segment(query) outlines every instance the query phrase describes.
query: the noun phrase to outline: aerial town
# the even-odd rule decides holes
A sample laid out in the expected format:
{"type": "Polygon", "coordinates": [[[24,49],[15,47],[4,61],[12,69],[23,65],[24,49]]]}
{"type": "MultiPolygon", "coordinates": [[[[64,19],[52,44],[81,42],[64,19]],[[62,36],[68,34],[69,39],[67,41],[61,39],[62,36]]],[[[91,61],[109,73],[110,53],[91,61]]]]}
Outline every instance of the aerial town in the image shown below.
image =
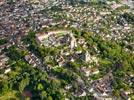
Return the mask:
{"type": "Polygon", "coordinates": [[[134,100],[134,0],[0,0],[0,100],[134,100]]]}

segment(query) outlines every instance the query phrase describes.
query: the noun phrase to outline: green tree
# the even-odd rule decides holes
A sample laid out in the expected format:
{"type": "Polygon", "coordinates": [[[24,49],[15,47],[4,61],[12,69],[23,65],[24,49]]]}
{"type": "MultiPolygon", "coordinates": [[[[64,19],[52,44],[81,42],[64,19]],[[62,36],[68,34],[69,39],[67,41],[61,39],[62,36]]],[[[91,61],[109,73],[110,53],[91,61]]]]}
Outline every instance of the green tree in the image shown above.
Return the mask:
{"type": "Polygon", "coordinates": [[[37,87],[37,88],[40,92],[41,89],[42,91],[44,87],[43,86],[40,82],[37,87]]]}
{"type": "Polygon", "coordinates": [[[0,45],[6,44],[8,41],[5,39],[0,39],[0,45]]]}
{"type": "Polygon", "coordinates": [[[21,59],[22,57],[21,53],[19,51],[16,46],[11,46],[8,50],[7,55],[7,57],[8,55],[11,60],[15,60],[16,61],[21,59]]]}
{"type": "Polygon", "coordinates": [[[0,95],[4,94],[5,93],[9,90],[8,81],[2,81],[4,82],[0,82],[1,86],[0,84],[0,95]]]}
{"type": "Polygon", "coordinates": [[[28,84],[29,86],[29,78],[27,76],[24,80],[23,78],[19,85],[19,91],[22,93],[24,89],[28,84]]]}
{"type": "Polygon", "coordinates": [[[50,96],[48,96],[47,100],[52,100],[54,99],[50,96]]]}
{"type": "Polygon", "coordinates": [[[42,100],[46,99],[47,97],[47,92],[46,91],[42,91],[41,94],[41,96],[42,100]]]}

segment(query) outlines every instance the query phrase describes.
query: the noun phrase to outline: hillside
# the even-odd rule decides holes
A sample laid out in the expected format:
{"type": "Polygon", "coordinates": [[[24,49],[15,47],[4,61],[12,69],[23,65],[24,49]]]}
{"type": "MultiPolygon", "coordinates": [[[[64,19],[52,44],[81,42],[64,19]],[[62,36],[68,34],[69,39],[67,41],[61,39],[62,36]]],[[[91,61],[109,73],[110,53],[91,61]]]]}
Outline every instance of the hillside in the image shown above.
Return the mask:
{"type": "Polygon", "coordinates": [[[133,100],[134,98],[134,15],[133,2],[128,0],[127,1],[115,0],[1,0],[0,3],[0,100],[133,100]]]}

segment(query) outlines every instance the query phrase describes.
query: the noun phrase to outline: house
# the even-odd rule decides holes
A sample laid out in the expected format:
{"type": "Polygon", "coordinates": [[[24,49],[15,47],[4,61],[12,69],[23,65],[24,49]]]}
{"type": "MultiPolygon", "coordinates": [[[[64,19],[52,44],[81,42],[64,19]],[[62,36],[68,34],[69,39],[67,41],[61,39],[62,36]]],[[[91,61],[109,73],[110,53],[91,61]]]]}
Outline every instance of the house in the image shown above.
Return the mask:
{"type": "Polygon", "coordinates": [[[4,55],[0,55],[0,69],[6,68],[7,66],[7,62],[9,58],[5,55],[3,54],[4,55]]]}
{"type": "Polygon", "coordinates": [[[111,85],[112,83],[113,78],[111,73],[108,73],[107,75],[100,79],[92,82],[92,86],[94,91],[96,91],[99,96],[104,97],[109,97],[112,93],[113,90],[111,85]]]}
{"type": "Polygon", "coordinates": [[[86,91],[85,91],[81,89],[72,94],[76,97],[83,97],[87,95],[86,91]]]}
{"type": "Polygon", "coordinates": [[[87,95],[88,94],[84,91],[79,95],[77,96],[79,97],[83,97],[87,95]]]}
{"type": "Polygon", "coordinates": [[[72,88],[72,86],[73,85],[69,84],[65,86],[65,89],[68,90],[72,88]]]}
{"type": "Polygon", "coordinates": [[[36,57],[33,53],[29,52],[30,53],[23,58],[27,61],[25,62],[27,62],[34,67],[38,67],[36,66],[41,67],[42,67],[41,61],[36,57]]]}
{"type": "Polygon", "coordinates": [[[5,70],[4,74],[6,74],[10,72],[11,70],[11,68],[9,68],[5,70]]]}
{"type": "Polygon", "coordinates": [[[134,1],[132,0],[122,0],[122,3],[131,7],[132,8],[134,8],[134,1]]]}
{"type": "Polygon", "coordinates": [[[6,44],[0,46],[0,53],[3,49],[7,49],[12,45],[10,43],[6,43],[6,44]]]}
{"type": "Polygon", "coordinates": [[[59,31],[61,30],[57,31],[53,31],[41,34],[37,34],[36,37],[37,42],[42,45],[51,47],[52,46],[58,46],[66,44],[72,49],[76,47],[77,47],[76,39],[75,38],[71,32],[72,31],[64,30],[59,31]]]}
{"type": "Polygon", "coordinates": [[[57,59],[58,65],[61,67],[64,65],[65,61],[63,57],[61,55],[60,58],[57,59]]]}
{"type": "Polygon", "coordinates": [[[3,69],[5,75],[6,74],[8,73],[12,70],[9,68],[9,64],[8,66],[7,62],[9,59],[5,54],[1,54],[3,55],[0,55],[0,70],[3,69]]]}
{"type": "Polygon", "coordinates": [[[91,56],[88,51],[86,51],[85,56],[85,61],[87,62],[91,60],[91,56]]]}
{"type": "Polygon", "coordinates": [[[90,69],[85,67],[82,67],[81,70],[87,78],[88,76],[89,78],[90,73],[90,69]]]}
{"type": "Polygon", "coordinates": [[[32,96],[32,95],[31,91],[27,90],[25,90],[22,92],[22,96],[31,98],[32,96]]]}
{"type": "Polygon", "coordinates": [[[0,2],[0,6],[4,4],[5,2],[5,0],[1,0],[0,2]]]}
{"type": "Polygon", "coordinates": [[[50,32],[40,33],[36,34],[36,39],[38,43],[43,45],[43,41],[47,38],[51,36],[52,37],[59,33],[68,33],[68,31],[52,31],[50,32]]]}
{"type": "Polygon", "coordinates": [[[75,37],[71,34],[70,35],[71,39],[70,48],[73,49],[73,48],[77,47],[77,45],[75,37]]]}
{"type": "Polygon", "coordinates": [[[120,95],[124,100],[131,100],[127,94],[123,91],[122,92],[121,90],[120,95]]]}

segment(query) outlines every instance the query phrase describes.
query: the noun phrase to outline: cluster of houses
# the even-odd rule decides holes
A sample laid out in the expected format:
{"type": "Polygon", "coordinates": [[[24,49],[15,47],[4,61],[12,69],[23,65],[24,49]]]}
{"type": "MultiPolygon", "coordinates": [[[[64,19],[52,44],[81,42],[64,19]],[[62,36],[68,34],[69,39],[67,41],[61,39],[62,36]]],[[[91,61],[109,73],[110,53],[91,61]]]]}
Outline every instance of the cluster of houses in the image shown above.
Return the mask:
{"type": "MultiPolygon", "coordinates": [[[[34,4],[33,6],[32,0],[30,3],[29,0],[13,0],[9,1],[5,0],[0,0],[0,39],[6,38],[9,42],[5,44],[0,46],[0,69],[6,69],[8,66],[6,62],[8,61],[8,57],[4,54],[3,50],[6,49],[8,49],[10,46],[15,44],[19,46],[17,47],[21,47],[17,44],[20,44],[21,37],[22,37],[27,34],[28,30],[31,29],[35,30],[42,29],[43,25],[50,23],[51,23],[52,20],[49,18],[45,16],[44,17],[42,13],[39,14],[39,10],[43,9],[41,8],[43,7],[36,8],[34,4]]],[[[25,60],[30,64],[34,66],[41,66],[40,63],[39,59],[33,54],[29,53],[30,54],[25,57],[26,58],[25,60]]]]}
{"type": "Polygon", "coordinates": [[[128,5],[129,7],[134,8],[134,1],[132,0],[122,0],[122,2],[124,5],[128,5]]]}
{"type": "MultiPolygon", "coordinates": [[[[110,10],[104,7],[105,8],[97,8],[90,6],[77,6],[79,5],[74,6],[74,7],[68,4],[64,3],[64,0],[57,0],[53,3],[49,2],[50,4],[46,5],[47,2],[48,4],[48,0],[12,0],[15,2],[10,2],[10,3],[5,0],[0,0],[0,39],[2,35],[7,35],[3,37],[5,38],[5,37],[11,42],[0,46],[0,69],[6,69],[3,73],[7,73],[11,71],[11,70],[7,64],[8,59],[9,59],[3,52],[4,48],[8,49],[11,45],[16,44],[17,44],[21,41],[21,37],[22,37],[27,34],[29,29],[33,29],[35,31],[39,31],[45,28],[53,27],[58,26],[76,28],[83,30],[85,29],[89,31],[93,31],[98,34],[99,33],[103,35],[101,35],[104,39],[115,40],[121,40],[121,39],[126,37],[127,36],[123,33],[128,33],[132,31],[133,30],[131,30],[133,26],[126,22],[125,18],[119,16],[118,14],[113,17],[114,21],[110,20],[108,16],[113,16],[113,12],[118,8],[122,6],[122,4],[117,4],[114,2],[111,3],[109,2],[106,3],[109,4],[110,10]],[[101,24],[103,22],[107,24],[107,23],[111,23],[112,24],[108,25],[110,28],[111,34],[107,34],[99,29],[101,27],[106,24],[101,24]],[[64,11],[51,11],[51,7],[54,6],[58,6],[60,5],[63,10],[64,11]],[[50,13],[46,13],[42,11],[46,9],[45,8],[49,9],[50,13]],[[58,17],[58,22],[57,20],[58,17]]],[[[90,75],[94,75],[99,73],[99,69],[96,67],[98,63],[99,59],[95,56],[91,56],[89,52],[88,51],[84,52],[81,50],[77,50],[78,46],[82,47],[83,48],[87,48],[86,45],[86,41],[82,38],[77,39],[73,34],[71,31],[65,30],[57,30],[59,31],[54,31],[37,34],[36,35],[36,40],[39,45],[41,45],[49,47],[53,47],[64,46],[60,53],[60,56],[53,57],[55,58],[57,63],[60,67],[64,66],[68,63],[77,61],[75,60],[80,60],[90,64],[90,66],[81,66],[80,72],[84,74],[85,77],[89,78],[90,75]]],[[[108,76],[103,77],[103,78],[92,82],[92,93],[93,91],[95,97],[102,98],[100,97],[105,98],[110,97],[108,96],[112,94],[112,88],[111,86],[113,78],[111,74],[106,75],[108,76]]],[[[27,55],[25,57],[25,61],[29,64],[34,67],[38,67],[44,70],[44,65],[40,59],[33,53],[29,51],[27,55]]],[[[84,82],[80,79],[76,79],[79,84],[80,90],[75,92],[73,95],[77,97],[80,97],[88,95],[87,94],[85,90],[84,82]]],[[[128,94],[123,91],[122,90],[120,95],[124,98],[124,99],[129,100],[128,94]]],[[[68,89],[72,88],[71,84],[65,88],[68,89]]],[[[122,13],[126,12],[126,10],[125,9],[122,13]]],[[[126,41],[125,42],[126,44],[130,44],[126,41]]],[[[86,2],[90,0],[85,0],[85,2],[86,2]]]]}
{"type": "Polygon", "coordinates": [[[76,39],[73,35],[71,31],[63,30],[58,31],[60,30],[56,31],[53,31],[45,33],[42,33],[36,34],[36,40],[39,45],[43,45],[47,47],[53,47],[64,46],[62,47],[66,49],[62,50],[61,49],[60,56],[61,57],[57,58],[57,63],[58,61],[59,65],[63,64],[63,62],[69,61],[73,62],[78,59],[80,59],[86,62],[93,63],[93,62],[97,64],[98,63],[98,59],[94,56],[94,57],[90,55],[88,51],[84,52],[81,50],[79,50],[75,49],[79,46],[77,45],[81,45],[82,48],[86,48],[86,43],[84,39],[76,39]],[[65,58],[67,59],[64,59],[65,58]]]}
{"type": "MultiPolygon", "coordinates": [[[[26,0],[16,1],[12,4],[7,4],[9,3],[5,1],[7,0],[2,0],[1,2],[2,6],[0,6],[0,16],[1,14],[0,20],[3,28],[0,31],[2,31],[2,34],[9,34],[10,32],[10,35],[16,34],[21,31],[22,35],[26,34],[29,28],[33,29],[36,31],[41,30],[45,27],[54,26],[59,25],[63,27],[73,27],[83,29],[87,29],[90,31],[95,31],[96,33],[100,33],[99,29],[96,27],[98,26],[100,21],[106,19],[107,15],[109,15],[111,16],[112,14],[110,10],[103,8],[99,9],[98,7],[97,9],[93,7],[89,6],[80,7],[78,6],[74,7],[69,5],[64,4],[64,2],[64,1],[58,1],[58,0],[54,2],[54,0],[53,1],[52,5],[47,5],[51,7],[59,4],[60,5],[61,5],[62,9],[64,9],[63,12],[50,11],[48,15],[40,11],[44,10],[46,5],[44,7],[43,4],[49,1],[47,0],[44,1],[40,0],[31,0],[33,1],[26,0]],[[55,16],[59,16],[60,20],[58,22],[56,21],[55,16]],[[61,3],[62,3],[63,3],[62,6],[61,3]]],[[[103,37],[105,37],[109,39],[113,39],[118,40],[118,37],[122,37],[123,34],[120,33],[123,33],[119,31],[121,30],[125,32],[130,30],[131,28],[132,27],[126,24],[125,25],[124,27],[116,26],[114,23],[113,25],[109,27],[115,27],[114,32],[116,29],[117,36],[115,33],[114,35],[112,34],[105,35],[105,33],[101,33],[103,37]],[[120,27],[121,28],[120,30],[118,28],[120,27]]],[[[110,3],[111,7],[111,11],[112,10],[113,5],[117,4],[114,2],[112,3],[110,3]]],[[[125,20],[121,18],[121,23],[127,22],[125,20]]]]}
{"type": "Polygon", "coordinates": [[[120,94],[122,98],[122,99],[126,100],[130,100],[132,99],[128,96],[129,94],[130,93],[126,93],[126,92],[122,90],[121,92],[120,90],[120,94]]]}
{"type": "Polygon", "coordinates": [[[7,62],[9,58],[7,57],[5,57],[7,56],[3,54],[1,55],[0,56],[0,69],[2,69],[8,67],[7,64],[7,62]]]}
{"type": "Polygon", "coordinates": [[[91,67],[91,65],[87,67],[82,67],[80,71],[82,71],[80,72],[84,74],[84,76],[86,76],[89,80],[89,76],[96,75],[94,74],[99,74],[99,71],[97,67],[91,67]]]}
{"type": "Polygon", "coordinates": [[[4,52],[3,54],[0,50],[0,69],[1,73],[0,74],[4,74],[3,73],[5,74],[11,71],[11,69],[8,63],[9,58],[8,58],[4,52]]]}
{"type": "Polygon", "coordinates": [[[71,40],[71,38],[68,33],[70,32],[66,31],[56,31],[54,32],[53,30],[52,32],[48,32],[43,34],[38,34],[36,35],[36,39],[38,43],[43,45],[46,46],[51,46],[49,47],[54,46],[59,46],[71,41],[70,38],[71,40]]]}
{"type": "Polygon", "coordinates": [[[98,95],[103,96],[105,97],[106,95],[106,97],[110,95],[108,94],[112,94],[112,79],[113,81],[112,74],[110,73],[107,74],[109,75],[104,76],[103,79],[101,79],[97,80],[92,83],[93,85],[94,90],[97,91],[98,95]]]}
{"type": "MultiPolygon", "coordinates": [[[[6,55],[6,54],[5,50],[9,48],[12,44],[13,43],[5,43],[1,45],[0,46],[0,70],[3,72],[1,74],[5,73],[5,74],[11,71],[10,66],[9,68],[8,61],[9,59],[6,55]]],[[[1,35],[0,39],[4,39],[7,37],[5,35],[1,35]]]]}
{"type": "Polygon", "coordinates": [[[108,100],[117,99],[112,95],[113,93],[112,94],[113,90],[112,85],[113,80],[113,76],[112,76],[111,72],[109,73],[102,78],[99,79],[91,82],[91,87],[89,89],[90,92],[94,94],[92,95],[97,99],[102,100],[106,100],[104,99],[108,100]]]}
{"type": "MultiPolygon", "coordinates": [[[[90,87],[90,92],[92,92],[95,98],[96,97],[98,99],[104,100],[104,99],[108,100],[106,99],[110,100],[114,99],[112,98],[117,99],[113,94],[114,91],[112,90],[114,90],[112,85],[114,81],[113,76],[111,72],[110,72],[108,73],[104,76],[104,77],[92,82],[91,85],[92,83],[91,89],[90,87]]],[[[119,94],[121,98],[121,99],[126,100],[131,100],[129,96],[131,94],[133,94],[133,90],[131,89],[127,90],[121,90],[120,89],[119,94]]]]}
{"type": "MultiPolygon", "coordinates": [[[[52,68],[62,67],[66,67],[71,66],[70,63],[73,62],[75,63],[76,61],[80,60],[90,64],[89,64],[90,66],[85,67],[81,66],[80,72],[83,73],[86,78],[89,78],[89,76],[94,75],[99,73],[99,71],[97,67],[94,67],[98,65],[98,58],[94,56],[91,56],[89,52],[88,51],[84,52],[82,50],[78,50],[76,49],[78,46],[79,44],[82,48],[86,48],[86,41],[84,39],[80,38],[80,39],[73,36],[72,32],[71,31],[63,30],[62,31],[56,30],[58,31],[53,31],[45,33],[42,33],[36,34],[36,40],[39,45],[42,45],[46,47],[50,46],[49,47],[49,48],[58,46],[62,46],[63,44],[63,48],[64,49],[60,50],[60,54],[55,56],[54,55],[50,55],[45,57],[45,60],[54,59],[58,63],[52,68]],[[51,40],[51,44],[48,45],[46,42],[47,39],[47,42],[51,40]],[[58,40],[60,40],[60,42],[55,42],[58,40]],[[93,63],[93,67],[91,64],[91,63],[93,63]],[[49,39],[50,38],[52,39],[49,39]],[[55,45],[52,45],[53,44],[55,45]]],[[[78,78],[76,80],[79,85],[79,90],[77,90],[74,92],[73,93],[74,96],[79,97],[86,96],[87,94],[85,90],[85,88],[86,88],[82,79],[78,78]]],[[[64,88],[67,90],[69,90],[72,86],[73,85],[68,85],[64,88]]],[[[47,65],[47,67],[51,66],[50,69],[53,67],[51,65],[47,65]]]]}
{"type": "Polygon", "coordinates": [[[31,67],[42,67],[42,64],[40,59],[36,57],[33,53],[29,52],[25,57],[26,62],[27,62],[31,65],[33,66],[31,67]]]}
{"type": "MultiPolygon", "coordinates": [[[[126,35],[126,34],[130,33],[129,34],[133,32],[133,25],[129,24],[126,19],[120,16],[121,14],[133,12],[132,9],[122,8],[121,10],[117,10],[125,5],[121,4],[122,3],[116,3],[114,0],[113,2],[105,1],[108,6],[108,8],[103,7],[103,8],[88,6],[85,5],[81,7],[82,6],[78,6],[78,5],[74,7],[70,5],[62,5],[62,7],[63,11],[51,11],[50,14],[54,22],[58,17],[54,18],[56,17],[54,16],[59,16],[59,20],[65,23],[60,23],[61,26],[61,24],[65,27],[71,27],[84,30],[91,31],[92,31],[98,34],[101,34],[102,38],[103,38],[106,40],[112,40],[120,42],[122,39],[127,38],[126,35]],[[110,26],[109,24],[110,22],[110,26]],[[110,31],[107,31],[108,30],[110,31]]],[[[129,44],[126,40],[124,40],[123,41],[128,43],[129,44]]],[[[129,3],[129,0],[128,1],[129,3]]]]}

